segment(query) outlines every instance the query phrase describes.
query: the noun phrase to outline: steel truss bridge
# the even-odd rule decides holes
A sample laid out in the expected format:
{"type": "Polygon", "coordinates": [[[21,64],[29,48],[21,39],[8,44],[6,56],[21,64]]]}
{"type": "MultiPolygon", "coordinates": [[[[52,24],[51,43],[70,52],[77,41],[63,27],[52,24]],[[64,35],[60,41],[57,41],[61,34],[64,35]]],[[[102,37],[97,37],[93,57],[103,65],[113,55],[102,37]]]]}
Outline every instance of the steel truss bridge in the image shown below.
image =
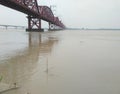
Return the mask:
{"type": "Polygon", "coordinates": [[[58,17],[55,17],[50,7],[46,6],[39,6],[37,2],[37,0],[0,0],[0,4],[13,9],[28,15],[27,17],[28,19],[28,28],[25,30],[30,31],[35,31],[33,30],[38,31],[42,31],[43,29],[41,27],[41,20],[47,21],[49,24],[49,29],[54,29],[55,26],[59,27],[59,29],[65,29],[65,25],[60,21],[58,17]]]}

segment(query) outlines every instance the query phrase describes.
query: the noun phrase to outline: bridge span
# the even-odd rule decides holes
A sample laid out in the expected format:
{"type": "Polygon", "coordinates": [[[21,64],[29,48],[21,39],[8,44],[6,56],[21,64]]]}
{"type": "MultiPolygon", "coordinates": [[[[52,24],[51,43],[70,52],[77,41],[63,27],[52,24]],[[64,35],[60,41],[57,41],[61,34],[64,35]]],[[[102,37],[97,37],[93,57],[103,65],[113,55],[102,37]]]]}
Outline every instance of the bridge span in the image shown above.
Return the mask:
{"type": "Polygon", "coordinates": [[[8,27],[14,28],[15,29],[19,28],[20,29],[25,29],[27,27],[23,26],[11,25],[5,25],[1,24],[3,25],[0,24],[0,27],[5,27],[3,28],[8,29],[8,27]]]}
{"type": "Polygon", "coordinates": [[[0,0],[0,4],[13,9],[21,12],[28,15],[27,17],[28,19],[28,28],[25,30],[30,31],[43,31],[43,29],[41,27],[41,20],[47,21],[49,24],[49,29],[55,29],[55,27],[59,28],[60,29],[65,29],[65,25],[60,21],[58,17],[55,17],[50,7],[46,6],[39,6],[37,2],[37,0],[0,0]]]}

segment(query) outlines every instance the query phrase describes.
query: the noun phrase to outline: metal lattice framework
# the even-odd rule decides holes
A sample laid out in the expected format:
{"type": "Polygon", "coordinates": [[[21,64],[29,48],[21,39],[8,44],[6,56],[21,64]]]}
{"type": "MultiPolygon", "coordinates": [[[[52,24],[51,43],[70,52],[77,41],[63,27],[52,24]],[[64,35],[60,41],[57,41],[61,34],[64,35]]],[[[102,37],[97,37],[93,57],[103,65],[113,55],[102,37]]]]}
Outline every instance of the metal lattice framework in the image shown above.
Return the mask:
{"type": "Polygon", "coordinates": [[[26,14],[28,15],[27,19],[28,17],[28,29],[31,30],[34,28],[39,29],[41,29],[41,19],[46,21],[49,22],[49,26],[51,24],[53,24],[60,27],[61,28],[65,28],[64,24],[60,21],[58,17],[55,17],[51,9],[52,8],[50,8],[47,6],[38,6],[37,0],[0,0],[0,4],[1,4],[5,6],[21,12],[26,14]]]}

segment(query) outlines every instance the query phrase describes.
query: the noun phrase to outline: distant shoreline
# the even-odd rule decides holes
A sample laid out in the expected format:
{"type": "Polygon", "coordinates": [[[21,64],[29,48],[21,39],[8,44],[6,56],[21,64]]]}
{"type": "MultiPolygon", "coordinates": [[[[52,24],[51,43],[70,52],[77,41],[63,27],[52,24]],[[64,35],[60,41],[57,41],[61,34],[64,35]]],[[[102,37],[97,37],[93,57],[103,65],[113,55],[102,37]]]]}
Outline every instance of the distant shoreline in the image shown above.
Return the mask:
{"type": "Polygon", "coordinates": [[[108,28],[103,29],[105,28],[101,29],[90,29],[86,28],[88,29],[82,28],[68,28],[65,30],[120,30],[120,29],[110,29],[109,28],[107,29],[108,28]]]}

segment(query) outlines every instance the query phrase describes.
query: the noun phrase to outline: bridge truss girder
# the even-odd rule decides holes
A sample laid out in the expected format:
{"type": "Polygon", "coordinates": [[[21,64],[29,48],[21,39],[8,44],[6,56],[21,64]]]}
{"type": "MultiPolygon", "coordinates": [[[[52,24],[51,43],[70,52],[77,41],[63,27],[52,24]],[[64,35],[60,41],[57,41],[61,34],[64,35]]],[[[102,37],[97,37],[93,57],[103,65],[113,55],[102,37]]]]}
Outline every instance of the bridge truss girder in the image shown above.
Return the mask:
{"type": "Polygon", "coordinates": [[[38,6],[37,0],[0,0],[0,4],[13,9],[19,11],[28,15],[28,29],[32,30],[33,29],[36,27],[36,29],[39,29],[37,30],[41,29],[41,19],[47,21],[49,23],[53,24],[62,28],[66,28],[65,27],[61,21],[60,21],[58,17],[55,17],[51,9],[52,8],[50,8],[47,6],[38,6]]]}

